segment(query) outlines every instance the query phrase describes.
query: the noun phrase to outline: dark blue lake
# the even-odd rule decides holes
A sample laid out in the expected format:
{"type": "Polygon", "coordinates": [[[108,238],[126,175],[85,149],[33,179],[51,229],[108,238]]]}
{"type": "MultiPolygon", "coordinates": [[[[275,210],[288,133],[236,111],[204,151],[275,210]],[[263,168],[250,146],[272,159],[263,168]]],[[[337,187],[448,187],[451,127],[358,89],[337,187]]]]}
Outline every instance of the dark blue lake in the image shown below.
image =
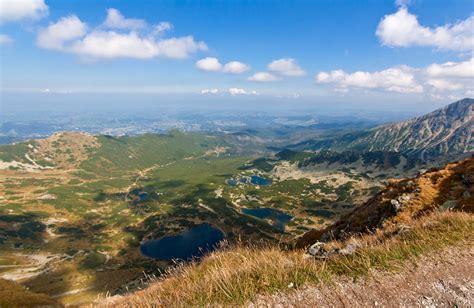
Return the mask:
{"type": "Polygon", "coordinates": [[[254,175],[250,177],[252,178],[251,179],[250,182],[255,185],[266,186],[271,184],[271,180],[258,176],[254,175]]]}
{"type": "Polygon", "coordinates": [[[209,224],[205,223],[196,226],[180,234],[170,236],[166,236],[160,239],[147,241],[140,246],[140,250],[142,254],[148,257],[160,260],[169,260],[176,259],[189,260],[193,258],[199,258],[208,252],[214,250],[218,243],[224,239],[225,235],[222,231],[209,224]]]}
{"type": "Polygon", "coordinates": [[[242,208],[242,213],[256,217],[262,219],[268,219],[272,221],[274,226],[281,230],[284,230],[285,226],[293,217],[286,213],[275,209],[269,208],[242,208]]]}

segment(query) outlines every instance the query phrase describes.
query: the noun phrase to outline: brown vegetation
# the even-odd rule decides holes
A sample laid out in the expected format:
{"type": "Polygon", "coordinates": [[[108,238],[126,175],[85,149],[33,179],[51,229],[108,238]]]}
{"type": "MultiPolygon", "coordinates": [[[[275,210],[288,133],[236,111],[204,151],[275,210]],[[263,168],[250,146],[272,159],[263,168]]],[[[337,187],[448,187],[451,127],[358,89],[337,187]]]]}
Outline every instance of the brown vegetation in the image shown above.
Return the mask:
{"type": "Polygon", "coordinates": [[[0,307],[22,307],[31,306],[61,306],[60,304],[50,297],[44,294],[34,293],[26,289],[22,286],[11,281],[0,279],[0,307]]]}
{"type": "Polygon", "coordinates": [[[355,234],[374,230],[378,228],[385,228],[393,224],[398,225],[407,223],[412,219],[436,209],[447,210],[461,210],[474,213],[474,157],[453,163],[440,170],[434,169],[412,179],[396,180],[390,181],[388,187],[363,204],[342,217],[339,221],[325,229],[311,231],[296,240],[296,248],[306,247],[318,241],[326,241],[330,239],[343,239],[355,234]]]}

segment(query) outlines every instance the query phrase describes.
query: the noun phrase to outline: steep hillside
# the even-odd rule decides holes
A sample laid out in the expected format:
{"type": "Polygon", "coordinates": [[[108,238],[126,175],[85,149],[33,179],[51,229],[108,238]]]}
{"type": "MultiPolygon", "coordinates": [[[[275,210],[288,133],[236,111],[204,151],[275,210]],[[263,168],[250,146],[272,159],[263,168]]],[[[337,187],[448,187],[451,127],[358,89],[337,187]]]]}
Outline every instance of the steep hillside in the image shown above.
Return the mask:
{"type": "Polygon", "coordinates": [[[440,156],[448,155],[454,157],[460,154],[474,151],[474,140],[473,136],[474,126],[473,99],[466,98],[422,116],[402,122],[380,126],[366,132],[345,135],[335,138],[312,141],[293,146],[298,148],[345,150],[349,149],[365,151],[391,151],[400,152],[424,160],[430,160],[440,156]]]}
{"type": "Polygon", "coordinates": [[[450,164],[440,170],[433,169],[415,178],[400,180],[392,180],[387,187],[365,203],[355,208],[334,224],[323,230],[313,230],[300,237],[296,242],[296,247],[303,248],[319,241],[326,241],[332,239],[344,239],[356,234],[381,228],[388,228],[393,225],[399,226],[423,214],[437,209],[444,210],[461,210],[474,213],[474,157],[450,164]]]}
{"type": "Polygon", "coordinates": [[[56,301],[52,298],[46,295],[42,294],[35,293],[28,290],[22,286],[11,281],[6,280],[0,278],[0,307],[30,307],[34,306],[37,307],[60,307],[61,305],[56,301]]]}
{"type": "Polygon", "coordinates": [[[349,145],[355,148],[368,147],[369,150],[383,150],[404,152],[411,155],[418,156],[423,159],[427,159],[446,154],[466,153],[474,150],[474,141],[473,137],[474,127],[473,99],[463,99],[423,116],[403,122],[380,127],[372,131],[368,136],[356,140],[349,145]]]}

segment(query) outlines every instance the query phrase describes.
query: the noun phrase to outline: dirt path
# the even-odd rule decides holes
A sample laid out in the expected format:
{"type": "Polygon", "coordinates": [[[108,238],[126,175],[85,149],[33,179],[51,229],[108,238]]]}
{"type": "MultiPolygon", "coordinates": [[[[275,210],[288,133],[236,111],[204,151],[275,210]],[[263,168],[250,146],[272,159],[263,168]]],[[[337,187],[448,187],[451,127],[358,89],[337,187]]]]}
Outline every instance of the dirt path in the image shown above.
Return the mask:
{"type": "Polygon", "coordinates": [[[154,170],[166,167],[172,165],[178,161],[173,161],[166,164],[161,165],[157,164],[155,164],[152,166],[142,170],[139,170],[135,179],[133,183],[132,183],[127,187],[125,188],[126,194],[123,201],[127,202],[127,201],[129,194],[134,187],[137,186],[138,182],[142,179],[150,172],[154,170]]]}
{"type": "Polygon", "coordinates": [[[44,254],[17,254],[18,257],[24,258],[30,263],[24,264],[26,265],[15,266],[14,270],[9,271],[1,274],[0,277],[1,278],[8,280],[16,281],[37,276],[44,273],[50,269],[52,264],[62,261],[65,257],[61,255],[57,254],[50,254],[52,255],[44,254]]]}
{"type": "Polygon", "coordinates": [[[474,249],[469,250],[455,249],[443,252],[431,257],[426,257],[417,262],[417,266],[409,265],[409,268],[395,274],[391,274],[376,272],[366,279],[355,281],[338,281],[335,286],[311,287],[304,287],[287,294],[278,294],[271,296],[260,296],[250,307],[274,306],[287,307],[372,307],[376,306],[391,307],[403,306],[408,307],[431,307],[446,306],[472,307],[474,303],[474,249]]]}

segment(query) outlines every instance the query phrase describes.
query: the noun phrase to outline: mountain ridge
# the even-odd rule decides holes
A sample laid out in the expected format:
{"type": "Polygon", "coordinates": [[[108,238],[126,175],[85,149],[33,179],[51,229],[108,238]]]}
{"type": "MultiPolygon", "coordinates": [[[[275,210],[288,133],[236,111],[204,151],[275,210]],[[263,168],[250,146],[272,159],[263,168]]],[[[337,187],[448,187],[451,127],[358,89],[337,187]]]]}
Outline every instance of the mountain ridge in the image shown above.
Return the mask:
{"type": "Polygon", "coordinates": [[[424,115],[396,123],[385,124],[374,128],[366,132],[345,134],[335,138],[328,138],[304,142],[293,146],[295,148],[305,147],[314,150],[322,149],[339,150],[391,151],[404,153],[412,157],[427,161],[435,159],[441,156],[459,157],[456,156],[474,151],[474,140],[473,136],[474,126],[474,99],[465,98],[424,115]]]}

